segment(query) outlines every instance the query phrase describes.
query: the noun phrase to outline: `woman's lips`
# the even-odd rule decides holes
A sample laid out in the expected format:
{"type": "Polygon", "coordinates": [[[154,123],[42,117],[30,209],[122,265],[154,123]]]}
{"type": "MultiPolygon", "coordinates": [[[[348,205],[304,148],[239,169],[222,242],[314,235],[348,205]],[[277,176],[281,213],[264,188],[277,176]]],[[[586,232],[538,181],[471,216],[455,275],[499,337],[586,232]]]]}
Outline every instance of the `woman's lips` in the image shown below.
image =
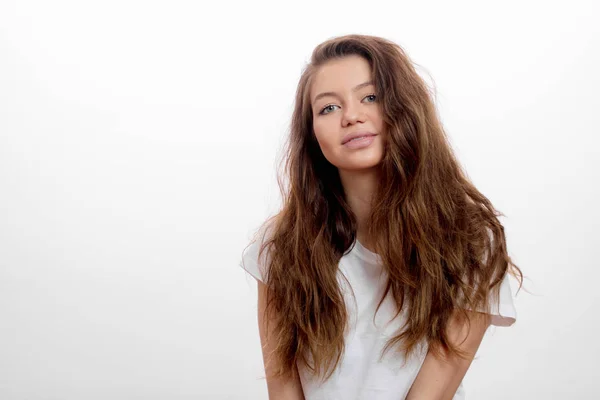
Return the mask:
{"type": "Polygon", "coordinates": [[[350,149],[358,149],[367,147],[372,144],[374,140],[376,135],[367,135],[369,136],[365,136],[358,138],[353,139],[345,143],[343,146],[350,149]]]}

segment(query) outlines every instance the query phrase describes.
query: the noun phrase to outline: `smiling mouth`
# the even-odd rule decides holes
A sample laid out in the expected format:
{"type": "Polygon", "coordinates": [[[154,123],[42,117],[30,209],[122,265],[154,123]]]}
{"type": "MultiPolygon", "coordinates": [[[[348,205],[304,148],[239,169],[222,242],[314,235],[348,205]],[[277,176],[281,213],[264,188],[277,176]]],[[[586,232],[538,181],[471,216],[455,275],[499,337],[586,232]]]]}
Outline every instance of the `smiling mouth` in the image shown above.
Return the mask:
{"type": "Polygon", "coordinates": [[[341,144],[345,144],[350,143],[356,141],[363,140],[366,138],[373,137],[377,135],[375,134],[368,134],[360,136],[359,136],[344,142],[341,144]]]}

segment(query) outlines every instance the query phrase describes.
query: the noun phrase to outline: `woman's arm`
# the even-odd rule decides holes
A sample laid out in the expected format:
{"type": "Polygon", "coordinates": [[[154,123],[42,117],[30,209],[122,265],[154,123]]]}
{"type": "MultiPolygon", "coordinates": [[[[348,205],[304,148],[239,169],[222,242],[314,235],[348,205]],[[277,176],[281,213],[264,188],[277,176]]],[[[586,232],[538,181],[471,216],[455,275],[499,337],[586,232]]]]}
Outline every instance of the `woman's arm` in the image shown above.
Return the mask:
{"type": "MultiPolygon", "coordinates": [[[[272,341],[267,341],[267,338],[270,337],[271,329],[267,332],[264,318],[264,314],[266,307],[267,285],[257,280],[258,284],[258,317],[259,331],[262,348],[263,360],[267,377],[267,384],[269,400],[304,400],[304,397],[299,377],[292,380],[284,380],[280,378],[277,379],[270,377],[273,366],[267,363],[267,355],[273,350],[272,341]]],[[[272,327],[275,321],[270,320],[268,326],[272,327]]]]}
{"type": "Polygon", "coordinates": [[[490,324],[490,315],[477,312],[467,311],[470,321],[470,331],[466,322],[461,323],[455,315],[450,319],[448,331],[449,340],[458,345],[460,349],[469,353],[469,358],[465,360],[456,356],[450,357],[446,354],[441,358],[436,357],[432,352],[428,352],[421,368],[405,400],[451,400],[454,396],[474,357],[486,331],[490,324]]]}

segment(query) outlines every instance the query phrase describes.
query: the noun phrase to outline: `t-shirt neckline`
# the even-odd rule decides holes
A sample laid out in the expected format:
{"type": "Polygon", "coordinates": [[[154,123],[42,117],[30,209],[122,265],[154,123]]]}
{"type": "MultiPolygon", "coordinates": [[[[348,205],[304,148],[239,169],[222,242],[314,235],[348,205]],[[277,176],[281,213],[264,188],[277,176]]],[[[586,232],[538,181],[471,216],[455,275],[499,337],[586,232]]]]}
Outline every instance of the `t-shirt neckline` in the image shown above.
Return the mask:
{"type": "Polygon", "coordinates": [[[359,257],[360,257],[366,261],[373,263],[378,264],[381,262],[381,257],[377,254],[371,251],[361,244],[359,240],[355,238],[355,244],[354,249],[359,257]]]}

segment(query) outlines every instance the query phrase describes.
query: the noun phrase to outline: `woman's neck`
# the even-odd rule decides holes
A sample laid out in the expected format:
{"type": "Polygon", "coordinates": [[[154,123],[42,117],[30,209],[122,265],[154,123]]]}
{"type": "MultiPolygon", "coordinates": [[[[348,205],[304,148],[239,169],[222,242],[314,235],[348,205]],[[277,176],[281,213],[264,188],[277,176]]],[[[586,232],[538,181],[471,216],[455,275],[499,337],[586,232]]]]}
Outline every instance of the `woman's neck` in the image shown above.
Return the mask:
{"type": "Polygon", "coordinates": [[[364,246],[368,248],[370,240],[367,236],[367,224],[371,211],[371,203],[378,186],[380,177],[378,169],[374,168],[369,169],[355,170],[345,170],[339,169],[340,180],[344,189],[345,196],[348,203],[357,220],[357,238],[364,246]]]}

